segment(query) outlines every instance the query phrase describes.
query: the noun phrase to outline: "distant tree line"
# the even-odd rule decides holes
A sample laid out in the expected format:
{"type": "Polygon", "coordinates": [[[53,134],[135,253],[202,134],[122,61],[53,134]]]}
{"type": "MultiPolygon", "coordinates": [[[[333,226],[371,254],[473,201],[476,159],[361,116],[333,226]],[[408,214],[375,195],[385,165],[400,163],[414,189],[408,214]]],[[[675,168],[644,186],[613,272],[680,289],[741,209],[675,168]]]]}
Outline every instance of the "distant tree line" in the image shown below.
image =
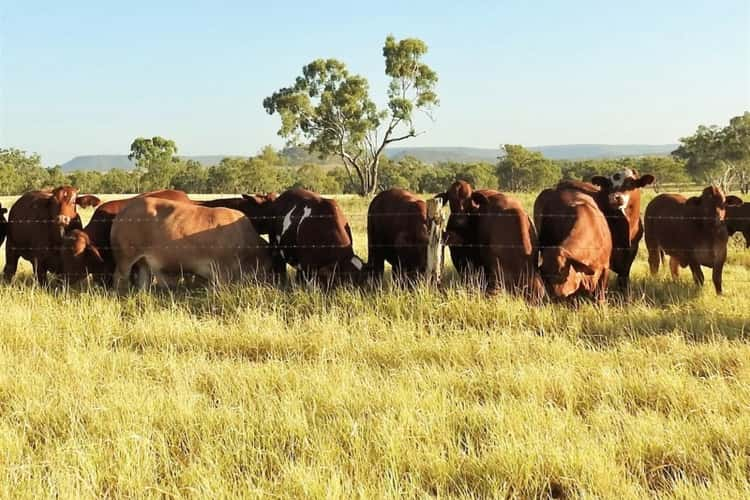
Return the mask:
{"type": "MultiPolygon", "coordinates": [[[[396,160],[383,157],[380,161],[377,191],[398,187],[419,193],[438,193],[456,180],[465,180],[478,188],[498,188],[508,191],[537,191],[554,184],[561,179],[584,179],[626,168],[653,174],[657,180],[654,187],[659,190],[671,185],[716,183],[726,190],[738,189],[743,193],[750,191],[750,112],[732,119],[726,128],[700,126],[694,135],[680,140],[681,145],[671,156],[586,160],[552,160],[518,145],[503,145],[496,164],[485,162],[468,163],[444,162],[431,165],[409,156],[396,160]]],[[[13,195],[39,188],[71,184],[86,192],[101,193],[135,193],[168,188],[194,193],[252,193],[282,191],[289,188],[302,187],[325,194],[362,193],[361,184],[343,165],[334,163],[330,158],[318,159],[300,149],[288,149],[280,152],[267,145],[257,156],[224,158],[219,164],[208,167],[196,161],[177,158],[177,145],[164,137],[136,138],[131,145],[130,157],[137,167],[133,170],[113,169],[106,172],[88,171],[63,172],[60,166],[44,168],[40,156],[15,149],[0,149],[0,195],[13,195]]]]}

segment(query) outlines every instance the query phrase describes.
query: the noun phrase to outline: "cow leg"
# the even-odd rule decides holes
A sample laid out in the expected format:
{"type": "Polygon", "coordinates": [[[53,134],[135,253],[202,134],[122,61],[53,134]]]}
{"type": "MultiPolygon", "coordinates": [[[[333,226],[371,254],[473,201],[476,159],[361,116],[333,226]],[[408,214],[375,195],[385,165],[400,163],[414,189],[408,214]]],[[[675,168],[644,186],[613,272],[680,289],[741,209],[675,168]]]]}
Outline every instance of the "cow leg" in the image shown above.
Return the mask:
{"type": "Polygon", "coordinates": [[[658,273],[661,262],[661,251],[658,246],[648,246],[648,260],[650,272],[653,276],[658,273]]]}
{"type": "Polygon", "coordinates": [[[703,272],[699,263],[695,262],[691,262],[689,265],[695,282],[698,286],[703,286],[705,280],[703,272]]]}
{"type": "MultiPolygon", "coordinates": [[[[113,275],[113,288],[118,292],[125,291],[130,284],[131,270],[140,257],[130,258],[132,259],[122,260],[122,259],[118,262],[113,275]]],[[[148,266],[143,265],[139,266],[139,270],[145,266],[148,270],[148,266]]],[[[139,279],[141,274],[139,271],[139,279]]],[[[139,288],[141,288],[140,283],[139,284],[139,288]]]]}
{"type": "Polygon", "coordinates": [[[368,266],[370,270],[371,276],[376,279],[382,279],[384,274],[385,258],[382,249],[374,247],[370,247],[368,254],[368,266]]]}
{"type": "Polygon", "coordinates": [[[48,267],[45,259],[35,259],[33,263],[33,267],[34,271],[38,284],[42,286],[46,286],[48,282],[47,275],[48,267]]]}
{"type": "Polygon", "coordinates": [[[20,256],[11,246],[6,243],[6,262],[3,274],[5,281],[11,281],[13,277],[17,272],[18,262],[20,256]]]}
{"type": "Polygon", "coordinates": [[[712,280],[714,284],[717,295],[722,295],[722,275],[724,263],[720,262],[721,263],[715,263],[712,270],[712,280]]]}
{"type": "Polygon", "coordinates": [[[609,270],[605,269],[602,273],[596,285],[595,290],[594,297],[596,301],[600,304],[604,304],[606,301],[606,292],[608,284],[609,275],[609,270]]]}
{"type": "Polygon", "coordinates": [[[670,269],[673,279],[677,279],[679,276],[680,261],[674,257],[670,257],[670,269]]]}

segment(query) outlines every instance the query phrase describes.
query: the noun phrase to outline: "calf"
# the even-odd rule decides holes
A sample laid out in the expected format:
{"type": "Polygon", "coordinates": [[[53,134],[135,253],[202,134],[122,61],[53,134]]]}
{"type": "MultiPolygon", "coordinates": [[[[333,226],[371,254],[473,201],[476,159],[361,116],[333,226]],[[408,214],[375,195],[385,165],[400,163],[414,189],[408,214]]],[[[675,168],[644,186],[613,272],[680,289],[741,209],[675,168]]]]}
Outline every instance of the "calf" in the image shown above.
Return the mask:
{"type": "Polygon", "coordinates": [[[6,237],[7,225],[7,221],[5,217],[5,213],[7,212],[7,209],[3,208],[0,203],[0,245],[1,247],[6,237]]]}
{"type": "Polygon", "coordinates": [[[712,277],[717,295],[722,293],[722,273],[727,251],[728,233],[725,217],[727,207],[739,207],[743,201],[735,196],[726,196],[717,186],[711,186],[704,189],[699,197],[687,198],[678,194],[662,194],[653,199],[647,207],[645,214],[645,239],[649,254],[649,264],[652,275],[657,273],[664,254],[669,255],[671,273],[676,279],[680,267],[690,267],[695,283],[702,287],[705,278],[700,266],[712,268],[712,277]]]}
{"type": "MultiPolygon", "coordinates": [[[[453,183],[446,191],[436,196],[449,204],[451,212],[446,229],[448,236],[448,244],[453,264],[459,274],[463,274],[473,269],[478,269],[482,265],[478,246],[475,240],[476,234],[476,215],[478,207],[472,197],[474,191],[468,182],[460,180],[453,183]]],[[[475,192],[490,196],[501,193],[497,190],[479,190],[475,192]]]]}
{"type": "Polygon", "coordinates": [[[541,275],[551,295],[557,298],[564,298],[583,293],[593,296],[600,302],[604,300],[607,287],[610,257],[612,250],[612,239],[607,221],[592,196],[599,191],[597,187],[587,183],[563,182],[553,189],[545,189],[537,198],[534,205],[534,219],[539,237],[539,244],[541,251],[541,275]]]}
{"type": "Polygon", "coordinates": [[[488,195],[479,191],[472,193],[472,201],[476,205],[473,240],[477,243],[479,262],[483,268],[487,279],[487,292],[492,294],[498,291],[501,287],[512,292],[519,293],[536,302],[544,296],[544,287],[537,268],[538,260],[537,235],[532,223],[519,201],[501,193],[488,195]]]}
{"type": "MultiPolygon", "coordinates": [[[[263,276],[271,267],[271,259],[267,243],[260,238],[249,219],[234,209],[205,207],[157,198],[147,197],[133,200],[116,216],[112,224],[111,239],[116,267],[113,280],[115,288],[121,289],[128,281],[133,265],[142,258],[161,283],[169,282],[168,276],[188,272],[213,282],[225,282],[237,280],[245,273],[263,276]]],[[[138,284],[142,288],[148,284],[147,274],[142,273],[138,284]]]]}
{"type": "Polygon", "coordinates": [[[616,172],[609,177],[597,176],[592,178],[592,183],[599,186],[601,190],[595,194],[594,198],[607,220],[613,240],[613,249],[610,261],[610,269],[618,274],[617,284],[619,288],[626,289],[628,285],[631,266],[637,255],[639,243],[643,236],[644,229],[640,214],[640,189],[654,182],[654,176],[648,174],[640,176],[637,171],[627,168],[619,172],[616,172]]]}
{"type": "Polygon", "coordinates": [[[304,189],[294,189],[283,192],[270,206],[272,216],[269,238],[274,254],[274,271],[284,277],[287,263],[298,269],[301,278],[319,277],[330,283],[335,278],[347,277],[358,280],[363,267],[363,261],[354,254],[350,227],[343,213],[335,200],[324,198],[317,194],[304,189]]]}
{"type": "Polygon", "coordinates": [[[726,223],[729,237],[738,232],[742,233],[745,239],[746,244],[746,248],[750,248],[750,203],[746,202],[739,206],[727,206],[726,213],[726,223]]]}
{"type": "Polygon", "coordinates": [[[110,236],[112,224],[116,216],[134,199],[145,197],[151,197],[187,203],[193,203],[185,192],[176,190],[161,190],[142,194],[137,197],[110,201],[102,204],[97,208],[87,226],[82,230],[77,229],[69,232],[64,238],[61,251],[62,269],[63,274],[70,284],[74,284],[85,278],[89,274],[93,275],[96,281],[105,286],[111,285],[112,277],[115,267],[114,257],[111,248],[110,236]]]}
{"type": "Polygon", "coordinates": [[[394,277],[412,280],[425,273],[427,264],[427,250],[429,239],[427,223],[427,209],[425,201],[420,199],[413,194],[403,189],[391,189],[378,194],[372,201],[368,210],[368,267],[375,276],[379,278],[383,275],[385,261],[389,262],[393,269],[394,277]]]}
{"type": "Polygon", "coordinates": [[[60,251],[65,231],[83,228],[75,207],[80,206],[85,208],[98,205],[100,201],[97,197],[90,195],[78,195],[78,190],[68,185],[51,190],[34,191],[23,194],[13,205],[8,216],[6,252],[6,262],[4,270],[4,280],[11,280],[17,270],[18,260],[22,257],[31,262],[37,279],[40,284],[46,284],[48,271],[61,272],[60,251]]]}

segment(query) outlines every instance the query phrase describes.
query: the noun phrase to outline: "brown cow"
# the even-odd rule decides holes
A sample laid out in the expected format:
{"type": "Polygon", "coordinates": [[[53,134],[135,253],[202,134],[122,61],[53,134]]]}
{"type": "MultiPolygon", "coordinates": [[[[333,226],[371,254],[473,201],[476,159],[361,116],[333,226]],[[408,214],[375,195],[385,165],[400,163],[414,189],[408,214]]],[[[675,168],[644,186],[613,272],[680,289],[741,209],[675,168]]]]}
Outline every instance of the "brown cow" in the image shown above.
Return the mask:
{"type": "Polygon", "coordinates": [[[742,200],[735,196],[726,196],[717,186],[710,186],[705,188],[700,196],[688,198],[678,194],[662,194],[653,199],[647,207],[645,214],[645,239],[649,254],[649,264],[652,275],[657,273],[664,254],[669,255],[671,274],[676,278],[679,272],[679,267],[690,267],[695,283],[702,287],[705,278],[700,266],[712,268],[712,277],[717,295],[722,293],[722,274],[727,252],[728,233],[725,217],[727,207],[742,205],[742,200]]]}
{"type": "Polygon", "coordinates": [[[6,259],[4,278],[9,281],[16,273],[19,257],[31,261],[38,282],[44,285],[47,281],[47,271],[61,272],[60,250],[65,232],[74,229],[81,229],[80,218],[77,213],[76,206],[86,207],[97,206],[100,202],[99,198],[91,195],[78,195],[78,190],[69,186],[63,186],[52,190],[34,191],[26,193],[17,200],[9,212],[7,228],[6,259]]]}
{"type": "Polygon", "coordinates": [[[543,190],[537,198],[534,205],[534,219],[538,234],[541,253],[541,273],[549,291],[555,298],[566,298],[582,292],[594,296],[600,303],[604,300],[608,282],[609,262],[612,249],[612,239],[606,219],[592,197],[599,189],[591,184],[571,181],[559,183],[556,188],[543,190]]]}
{"type": "Polygon", "coordinates": [[[5,213],[7,212],[7,209],[3,208],[0,203],[0,246],[2,246],[6,236],[7,225],[7,221],[5,217],[5,213]]]}
{"type": "Polygon", "coordinates": [[[413,281],[426,271],[427,259],[427,250],[429,237],[427,225],[427,210],[425,201],[406,190],[395,188],[379,193],[372,201],[368,210],[368,269],[378,278],[383,277],[385,260],[390,263],[395,277],[413,281]]]}
{"type": "Polygon", "coordinates": [[[739,206],[727,206],[726,215],[726,223],[729,237],[733,235],[737,232],[741,232],[744,236],[747,248],[750,248],[750,203],[746,202],[739,206]]]}
{"type": "MultiPolygon", "coordinates": [[[[111,239],[116,266],[113,282],[118,291],[127,283],[134,264],[142,259],[161,284],[166,284],[172,280],[168,277],[187,272],[213,282],[224,282],[238,280],[243,274],[256,275],[262,278],[271,268],[271,259],[267,243],[259,237],[250,220],[237,210],[225,208],[214,208],[150,197],[134,199],[116,216],[112,224],[111,239]]],[[[138,286],[143,288],[151,281],[147,273],[141,273],[138,286]]]]}
{"type": "Polygon", "coordinates": [[[538,272],[538,245],[536,232],[532,223],[519,201],[502,193],[487,195],[481,191],[475,191],[472,195],[472,200],[476,206],[474,228],[476,234],[471,237],[478,245],[479,260],[487,278],[487,291],[491,294],[497,292],[501,287],[515,293],[520,293],[533,301],[539,301],[544,295],[544,286],[538,272]]]}
{"type": "Polygon", "coordinates": [[[104,285],[110,285],[115,268],[115,264],[110,242],[110,235],[113,220],[128,203],[137,198],[152,197],[182,202],[193,203],[185,192],[176,190],[161,190],[141,194],[136,197],[111,201],[104,203],[97,208],[85,229],[70,231],[64,238],[62,250],[62,272],[70,284],[74,284],[85,278],[89,274],[93,275],[96,281],[104,285]]]}
{"type": "Polygon", "coordinates": [[[318,277],[330,283],[335,279],[345,277],[358,280],[364,264],[361,259],[354,254],[350,227],[343,213],[335,200],[324,198],[317,194],[304,189],[294,189],[283,192],[271,205],[273,218],[268,237],[274,253],[274,271],[282,277],[286,276],[285,268],[287,263],[298,269],[300,278],[309,278],[318,277]]]}
{"type": "Polygon", "coordinates": [[[643,236],[644,229],[640,214],[640,189],[654,182],[654,176],[648,174],[641,176],[633,169],[626,168],[621,171],[613,173],[610,177],[596,176],[592,178],[592,183],[599,186],[602,190],[593,197],[607,220],[613,240],[613,249],[610,261],[610,269],[618,274],[617,284],[619,288],[626,289],[628,285],[630,270],[637,255],[639,244],[643,236]]]}
{"type": "Polygon", "coordinates": [[[448,236],[448,244],[452,261],[456,270],[461,274],[471,270],[480,268],[482,264],[477,243],[474,239],[477,233],[475,225],[478,206],[472,199],[472,193],[477,192],[487,196],[492,196],[501,193],[495,190],[480,190],[474,191],[468,182],[460,180],[454,182],[446,191],[436,196],[449,204],[451,212],[446,229],[448,236]]]}

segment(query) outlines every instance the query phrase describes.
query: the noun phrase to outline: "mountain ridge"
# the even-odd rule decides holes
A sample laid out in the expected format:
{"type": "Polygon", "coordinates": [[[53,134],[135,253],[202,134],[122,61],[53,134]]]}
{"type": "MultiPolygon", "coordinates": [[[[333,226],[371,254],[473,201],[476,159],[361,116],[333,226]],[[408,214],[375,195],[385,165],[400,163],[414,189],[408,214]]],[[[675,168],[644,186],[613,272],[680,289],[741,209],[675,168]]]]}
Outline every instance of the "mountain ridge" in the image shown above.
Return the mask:
{"type": "MultiPolygon", "coordinates": [[[[665,156],[678,147],[676,144],[564,144],[562,145],[532,146],[529,150],[539,152],[549,159],[560,160],[580,160],[646,156],[665,156]]],[[[412,156],[426,163],[453,162],[496,162],[502,150],[490,148],[455,147],[396,147],[387,149],[385,153],[389,158],[397,160],[407,156],[412,156]]],[[[132,169],[136,165],[124,155],[79,155],[61,165],[62,169],[67,172],[78,170],[89,171],[106,171],[113,168],[132,169]]],[[[217,165],[223,157],[236,157],[241,155],[181,155],[180,158],[198,161],[207,166],[217,165]]]]}

